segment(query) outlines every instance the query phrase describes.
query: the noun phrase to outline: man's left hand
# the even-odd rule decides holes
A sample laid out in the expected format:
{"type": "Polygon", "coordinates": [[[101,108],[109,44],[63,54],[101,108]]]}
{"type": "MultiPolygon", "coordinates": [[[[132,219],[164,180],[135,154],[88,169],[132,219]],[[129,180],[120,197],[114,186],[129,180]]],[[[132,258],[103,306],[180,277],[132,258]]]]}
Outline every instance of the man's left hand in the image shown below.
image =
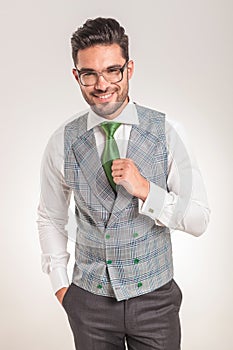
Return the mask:
{"type": "Polygon", "coordinates": [[[125,159],[117,159],[113,161],[112,166],[112,172],[113,180],[117,185],[121,185],[131,194],[139,198],[144,201],[145,201],[148,195],[149,191],[149,183],[140,173],[138,169],[132,160],[127,158],[125,159]]]}

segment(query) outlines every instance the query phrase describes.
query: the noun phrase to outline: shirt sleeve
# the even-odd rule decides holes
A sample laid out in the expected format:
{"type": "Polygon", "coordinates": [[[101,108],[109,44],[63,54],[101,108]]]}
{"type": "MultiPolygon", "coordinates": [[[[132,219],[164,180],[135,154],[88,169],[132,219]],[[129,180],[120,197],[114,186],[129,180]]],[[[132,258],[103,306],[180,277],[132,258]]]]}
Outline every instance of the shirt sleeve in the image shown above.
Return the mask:
{"type": "Polygon", "coordinates": [[[63,152],[64,139],[63,132],[61,131],[53,135],[48,144],[44,153],[41,169],[41,191],[40,200],[38,208],[38,218],[37,223],[38,225],[39,237],[42,253],[42,270],[50,276],[51,281],[54,292],[58,291],[60,288],[69,286],[69,281],[67,271],[67,266],[69,258],[69,254],[67,251],[68,234],[65,228],[68,222],[68,211],[71,194],[71,190],[65,182],[63,169],[64,159],[64,150],[63,152]]]}
{"type": "Polygon", "coordinates": [[[166,121],[166,136],[168,156],[168,165],[167,188],[166,190],[151,182],[150,183],[150,190],[147,199],[143,203],[139,198],[139,212],[150,217],[160,226],[165,226],[170,229],[184,231],[198,237],[206,230],[209,220],[210,210],[208,204],[205,186],[196,160],[187,139],[184,129],[180,124],[170,121],[166,121]]]}

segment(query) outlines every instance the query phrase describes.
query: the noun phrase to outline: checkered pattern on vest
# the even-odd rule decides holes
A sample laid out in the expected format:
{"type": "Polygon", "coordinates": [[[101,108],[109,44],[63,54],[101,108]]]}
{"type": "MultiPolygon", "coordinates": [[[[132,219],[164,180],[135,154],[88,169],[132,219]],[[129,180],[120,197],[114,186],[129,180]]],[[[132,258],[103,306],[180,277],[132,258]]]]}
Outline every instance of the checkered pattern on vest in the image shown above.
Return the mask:
{"type": "MultiPolygon", "coordinates": [[[[173,276],[172,251],[169,228],[157,226],[153,220],[145,215],[139,214],[138,209],[138,199],[129,194],[121,185],[118,189],[118,194],[116,199],[104,172],[97,150],[93,129],[87,131],[87,113],[66,125],[64,137],[65,157],[64,162],[65,182],[73,189],[75,198],[77,226],[76,247],[76,261],[73,273],[73,283],[86,290],[95,294],[106,296],[115,297],[118,301],[127,299],[153,291],[168,282],[173,276]]],[[[136,105],[140,124],[132,126],[128,148],[127,157],[134,161],[142,175],[150,181],[166,189],[167,169],[167,155],[165,129],[165,116],[159,112],[140,106],[136,105]]]]}

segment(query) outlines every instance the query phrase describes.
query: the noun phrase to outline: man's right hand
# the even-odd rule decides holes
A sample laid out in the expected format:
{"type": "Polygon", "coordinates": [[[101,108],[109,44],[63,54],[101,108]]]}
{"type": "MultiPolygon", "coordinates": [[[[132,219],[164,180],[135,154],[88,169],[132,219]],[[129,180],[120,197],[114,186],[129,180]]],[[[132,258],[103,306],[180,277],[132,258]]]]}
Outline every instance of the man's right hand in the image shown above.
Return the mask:
{"type": "Polygon", "coordinates": [[[55,293],[56,296],[59,302],[62,304],[63,299],[67,291],[68,287],[64,287],[62,288],[55,293]]]}

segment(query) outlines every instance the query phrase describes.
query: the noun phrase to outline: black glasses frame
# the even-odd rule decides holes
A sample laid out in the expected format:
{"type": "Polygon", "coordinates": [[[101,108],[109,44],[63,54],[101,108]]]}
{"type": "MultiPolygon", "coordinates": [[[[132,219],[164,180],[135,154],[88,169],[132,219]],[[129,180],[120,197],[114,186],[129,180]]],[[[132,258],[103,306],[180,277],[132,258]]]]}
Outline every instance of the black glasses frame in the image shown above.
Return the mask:
{"type": "MultiPolygon", "coordinates": [[[[96,74],[97,78],[97,82],[100,76],[103,76],[103,78],[107,81],[105,78],[103,74],[104,74],[103,72],[99,72],[90,70],[91,71],[86,71],[78,70],[76,67],[75,69],[78,74],[79,80],[81,84],[81,85],[86,86],[93,86],[97,83],[91,84],[84,84],[82,81],[82,74],[88,73],[88,72],[96,74]]],[[[122,67],[118,68],[121,73],[121,79],[113,83],[117,83],[121,81],[122,81],[123,77],[123,73],[129,61],[126,61],[122,67]]]]}

